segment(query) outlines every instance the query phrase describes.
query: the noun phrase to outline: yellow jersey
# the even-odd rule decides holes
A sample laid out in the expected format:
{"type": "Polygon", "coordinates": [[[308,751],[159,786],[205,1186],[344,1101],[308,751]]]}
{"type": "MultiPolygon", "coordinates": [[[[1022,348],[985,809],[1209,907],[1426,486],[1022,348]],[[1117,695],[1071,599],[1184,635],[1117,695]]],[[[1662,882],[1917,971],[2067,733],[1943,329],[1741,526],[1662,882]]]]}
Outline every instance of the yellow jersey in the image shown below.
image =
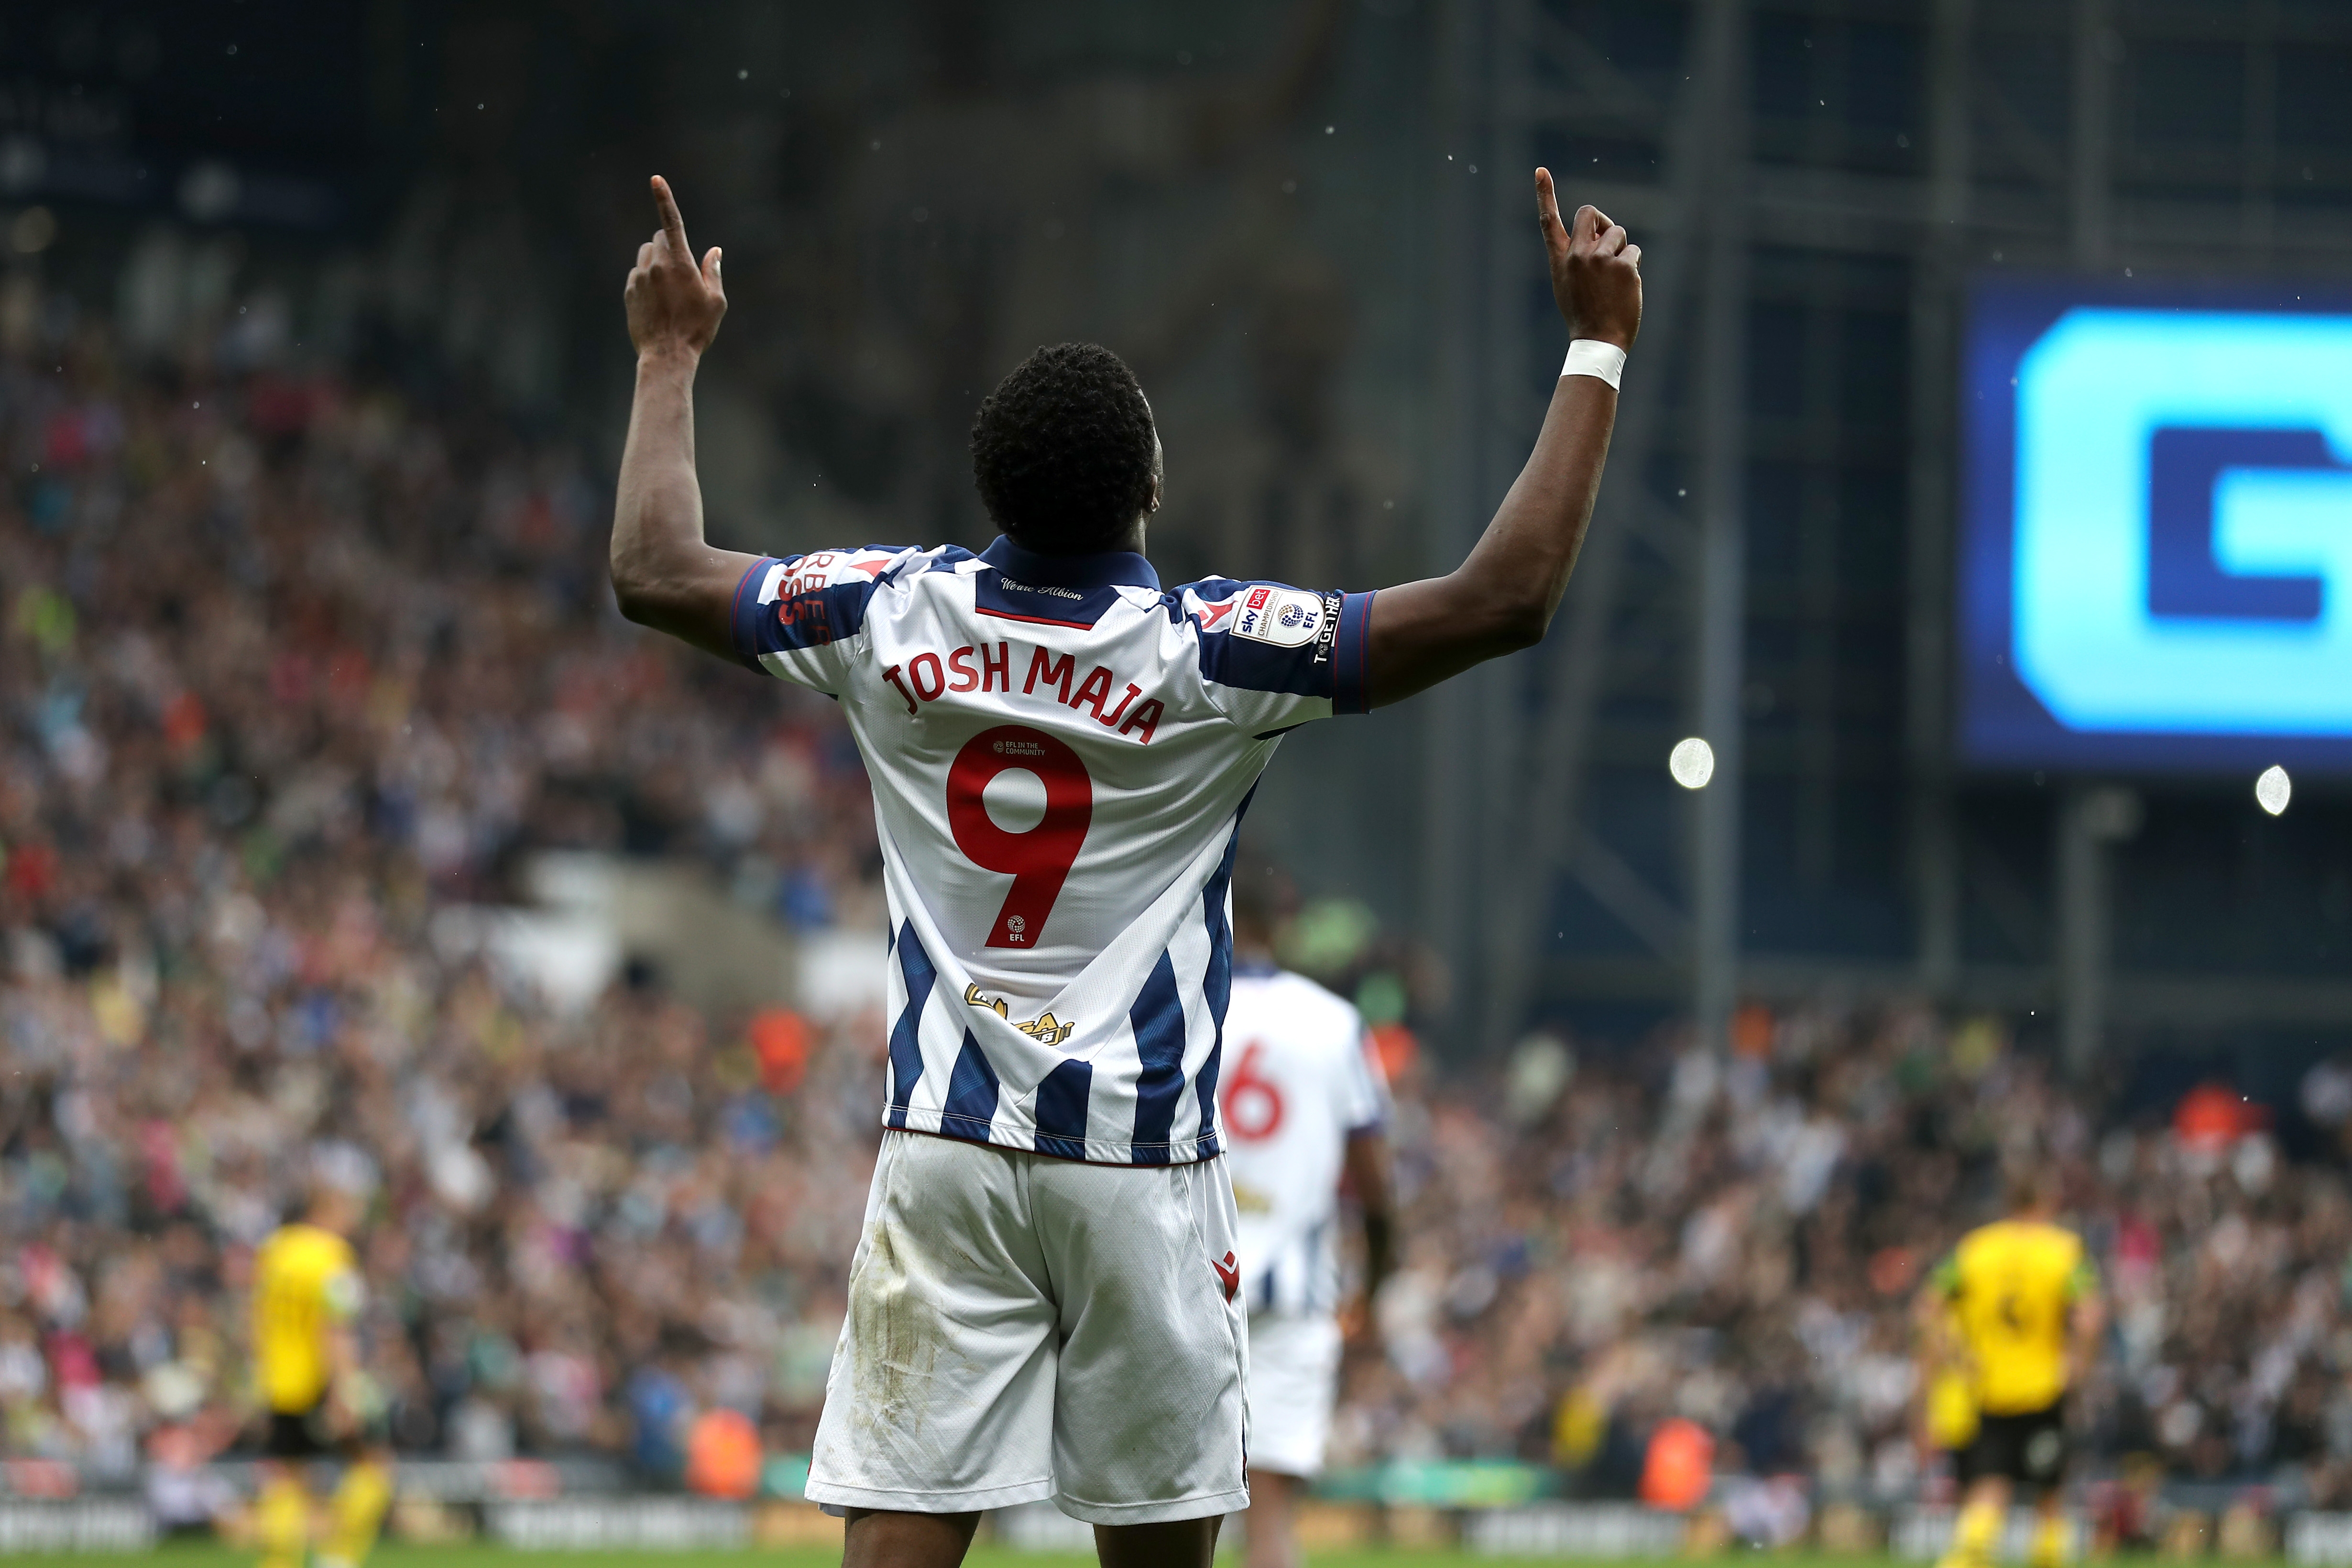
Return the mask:
{"type": "Polygon", "coordinates": [[[2067,1348],[2072,1306],[2096,1289],[2096,1274],[2079,1237],[2055,1225],[2009,1219],[1971,1231],[1937,1271],[1934,1283],[1953,1304],[1962,1342],[1973,1364],[1975,1405],[1983,1415],[2006,1415],[2040,1412],[2055,1404],[2067,1389],[2067,1348]]]}
{"type": "MultiPolygon", "coordinates": [[[[1947,1362],[1934,1371],[1928,1382],[1926,1409],[1930,1439],[1937,1447],[1951,1453],[1964,1449],[1975,1439],[1979,1426],[1975,1383],[1969,1368],[1964,1362],[1947,1362]]],[[[1945,1308],[1946,1324],[1955,1343],[1965,1343],[1965,1333],[1957,1304],[1948,1301],[1945,1308]]]]}
{"type": "Polygon", "coordinates": [[[329,1351],[329,1333],[357,1312],[363,1294],[352,1248],[343,1237],[315,1226],[295,1222],[278,1228],[265,1241],[257,1254],[253,1287],[253,1340],[260,1392],[271,1411],[299,1415],[316,1407],[327,1393],[333,1371],[329,1351]]]}

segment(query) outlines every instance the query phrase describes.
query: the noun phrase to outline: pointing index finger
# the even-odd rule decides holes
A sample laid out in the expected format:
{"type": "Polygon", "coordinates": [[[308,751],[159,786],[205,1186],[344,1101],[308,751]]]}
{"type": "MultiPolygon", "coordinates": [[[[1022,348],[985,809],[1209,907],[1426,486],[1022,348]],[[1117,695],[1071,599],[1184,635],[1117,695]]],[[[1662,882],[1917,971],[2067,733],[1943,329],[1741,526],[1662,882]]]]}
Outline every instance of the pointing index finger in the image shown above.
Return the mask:
{"type": "Polygon", "coordinates": [[[1557,235],[1557,243],[1565,245],[1569,238],[1569,233],[1560,217],[1554,183],[1548,168],[1539,167],[1534,172],[1538,225],[1549,242],[1557,235]]]}
{"type": "Polygon", "coordinates": [[[688,246],[681,215],[669,186],[662,176],[653,175],[651,184],[662,226],[674,255],[692,265],[692,254],[688,246]]]}

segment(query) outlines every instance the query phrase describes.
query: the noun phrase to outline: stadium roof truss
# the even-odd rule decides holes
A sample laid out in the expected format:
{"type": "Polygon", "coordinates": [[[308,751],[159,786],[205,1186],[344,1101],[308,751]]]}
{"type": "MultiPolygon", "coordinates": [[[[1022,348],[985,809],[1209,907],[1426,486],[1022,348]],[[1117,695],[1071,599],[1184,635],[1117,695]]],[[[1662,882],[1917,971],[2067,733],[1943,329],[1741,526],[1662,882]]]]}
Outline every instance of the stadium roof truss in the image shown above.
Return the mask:
{"type": "Polygon", "coordinates": [[[2083,825],[2096,782],[1961,778],[1948,745],[1956,358],[1963,283],[1978,271],[2321,273],[2352,263],[2352,111],[2340,107],[2352,57],[2352,11],[2317,0],[2255,0],[2222,8],[2172,0],[1491,0],[1444,13],[1446,123],[1485,177],[1453,181],[1444,381],[1451,469],[1439,478],[1464,550],[1517,472],[1551,389],[1558,333],[1522,175],[1538,162],[1556,170],[1564,203],[1593,201],[1644,244],[1648,314],[1626,381],[1608,481],[1559,624],[1538,652],[1476,674],[1459,700],[1433,709],[1423,889],[1466,1001],[1463,1043],[1504,1046],[1536,1016],[1584,1005],[1686,1008],[1719,1036],[1738,995],[1926,994],[1958,1005],[2064,1008],[2066,1047],[2084,1060],[2109,1025],[2352,1024],[2352,985],[2326,974],[2109,974],[2111,845],[2083,825]],[[1685,796],[1665,783],[1665,752],[1687,733],[1715,745],[1715,782],[1685,796]]]}

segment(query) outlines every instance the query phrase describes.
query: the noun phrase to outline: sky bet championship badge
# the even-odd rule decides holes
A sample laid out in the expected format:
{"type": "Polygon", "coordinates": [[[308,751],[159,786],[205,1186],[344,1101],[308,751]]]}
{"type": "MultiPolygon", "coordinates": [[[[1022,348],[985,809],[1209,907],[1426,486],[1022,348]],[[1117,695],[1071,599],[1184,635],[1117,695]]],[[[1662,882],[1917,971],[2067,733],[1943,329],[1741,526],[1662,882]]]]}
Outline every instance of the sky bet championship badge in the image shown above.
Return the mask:
{"type": "Polygon", "coordinates": [[[1324,621],[1324,611],[1318,594],[1260,585],[1244,595],[1234,616],[1234,635],[1281,647],[1303,647],[1315,640],[1324,621]]]}

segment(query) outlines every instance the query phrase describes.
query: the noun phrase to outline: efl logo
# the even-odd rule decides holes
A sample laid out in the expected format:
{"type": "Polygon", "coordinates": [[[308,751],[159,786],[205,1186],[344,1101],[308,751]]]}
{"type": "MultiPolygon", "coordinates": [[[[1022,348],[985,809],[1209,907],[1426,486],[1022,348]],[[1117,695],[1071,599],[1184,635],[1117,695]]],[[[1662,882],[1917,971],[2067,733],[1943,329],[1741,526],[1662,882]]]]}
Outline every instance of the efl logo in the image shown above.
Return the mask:
{"type": "Polygon", "coordinates": [[[1969,512],[1963,562],[1963,743],[1976,761],[2036,765],[2239,767],[2253,755],[2352,763],[2352,313],[2053,300],[2049,285],[1980,291],[1970,346],[1969,512]]]}
{"type": "Polygon", "coordinates": [[[1292,590],[1257,586],[1242,598],[1232,629],[1235,636],[1283,647],[1304,647],[1314,640],[1325,619],[1320,603],[1316,595],[1292,590]]]}

